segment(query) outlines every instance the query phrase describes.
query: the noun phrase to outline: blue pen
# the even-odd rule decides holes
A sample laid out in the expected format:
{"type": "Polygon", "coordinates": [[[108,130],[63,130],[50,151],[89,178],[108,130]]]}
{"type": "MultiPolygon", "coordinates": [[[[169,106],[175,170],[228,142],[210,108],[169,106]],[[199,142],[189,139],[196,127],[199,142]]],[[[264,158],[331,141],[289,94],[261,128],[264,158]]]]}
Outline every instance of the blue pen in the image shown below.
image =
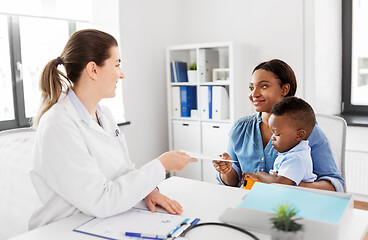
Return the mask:
{"type": "Polygon", "coordinates": [[[168,237],[170,237],[179,229],[189,221],[189,218],[185,218],[187,219],[183,220],[183,222],[181,223],[173,230],[168,234],[168,237]]]}
{"type": "Polygon", "coordinates": [[[138,237],[148,239],[150,239],[163,240],[168,239],[166,238],[168,237],[159,235],[151,234],[144,234],[140,233],[126,232],[125,235],[131,237],[138,237]]]}
{"type": "Polygon", "coordinates": [[[196,218],[195,221],[194,219],[190,225],[192,226],[196,224],[200,221],[200,218],[196,218]]]}
{"type": "Polygon", "coordinates": [[[185,226],[184,227],[179,230],[181,231],[177,231],[176,234],[175,234],[171,237],[175,238],[179,237],[183,232],[191,226],[192,226],[198,223],[200,220],[201,219],[197,218],[195,219],[189,224],[185,224],[185,226]]]}

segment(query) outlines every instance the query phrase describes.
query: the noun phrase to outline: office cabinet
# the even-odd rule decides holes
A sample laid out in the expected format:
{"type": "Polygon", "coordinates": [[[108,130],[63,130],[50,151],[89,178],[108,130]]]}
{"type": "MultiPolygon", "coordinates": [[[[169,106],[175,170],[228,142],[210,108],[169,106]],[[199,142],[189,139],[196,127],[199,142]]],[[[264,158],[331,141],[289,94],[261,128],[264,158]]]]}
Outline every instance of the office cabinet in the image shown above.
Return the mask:
{"type": "MultiPolygon", "coordinates": [[[[191,121],[184,121],[172,120],[173,142],[173,149],[178,150],[184,150],[192,152],[201,152],[200,139],[200,126],[199,122],[191,121]]],[[[176,176],[186,177],[198,180],[202,180],[201,167],[201,161],[196,162],[188,164],[185,169],[179,172],[175,173],[176,176]]]]}
{"type": "MultiPolygon", "coordinates": [[[[217,156],[225,152],[227,148],[228,142],[228,134],[231,128],[231,123],[203,122],[202,123],[202,141],[201,139],[202,146],[202,150],[203,154],[217,156]]],[[[202,175],[203,181],[212,182],[217,182],[216,177],[216,171],[213,166],[212,161],[203,160],[202,165],[202,175]]]]}
{"type": "MultiPolygon", "coordinates": [[[[220,42],[216,43],[206,43],[175,46],[168,47],[166,52],[167,86],[169,145],[170,150],[185,150],[205,154],[217,155],[226,151],[229,131],[234,121],[242,116],[251,114],[253,110],[248,99],[248,87],[253,66],[250,62],[249,48],[245,44],[232,42],[220,42]],[[185,72],[189,69],[193,71],[185,72]]],[[[211,161],[205,160],[190,164],[183,172],[174,173],[179,176],[215,182],[214,171],[211,161]]]]}

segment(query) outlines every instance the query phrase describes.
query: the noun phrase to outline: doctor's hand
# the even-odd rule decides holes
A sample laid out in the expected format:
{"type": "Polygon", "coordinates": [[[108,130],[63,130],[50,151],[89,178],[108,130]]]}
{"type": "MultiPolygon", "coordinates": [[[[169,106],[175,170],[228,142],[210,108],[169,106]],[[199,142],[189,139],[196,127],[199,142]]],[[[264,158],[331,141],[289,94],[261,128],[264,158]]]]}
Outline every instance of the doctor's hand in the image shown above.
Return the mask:
{"type": "Polygon", "coordinates": [[[150,210],[151,212],[155,212],[156,210],[156,205],[159,205],[172,214],[180,214],[184,211],[183,210],[182,206],[176,201],[169,198],[162,194],[156,189],[146,196],[145,201],[147,206],[150,210]]]}
{"type": "MultiPolygon", "coordinates": [[[[232,169],[231,162],[220,161],[214,160],[213,163],[214,167],[218,172],[222,174],[226,174],[230,172],[232,169]]],[[[231,160],[231,158],[227,153],[223,153],[220,157],[225,160],[231,160]]]]}
{"type": "Polygon", "coordinates": [[[179,171],[185,168],[188,163],[193,162],[197,162],[198,160],[194,158],[191,158],[190,156],[183,152],[177,151],[170,151],[172,152],[167,152],[163,154],[158,158],[161,162],[165,169],[169,171],[179,171]]]}

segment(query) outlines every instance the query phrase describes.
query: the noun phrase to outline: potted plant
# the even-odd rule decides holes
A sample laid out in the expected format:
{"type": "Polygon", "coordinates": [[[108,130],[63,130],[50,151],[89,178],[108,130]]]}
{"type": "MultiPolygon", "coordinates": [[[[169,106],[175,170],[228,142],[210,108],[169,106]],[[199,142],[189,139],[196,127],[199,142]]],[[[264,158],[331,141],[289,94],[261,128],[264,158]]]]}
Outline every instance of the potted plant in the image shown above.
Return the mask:
{"type": "Polygon", "coordinates": [[[197,67],[196,63],[191,63],[193,64],[189,65],[189,70],[187,72],[188,78],[188,82],[197,82],[197,67]]]}
{"type": "Polygon", "coordinates": [[[271,240],[299,240],[303,239],[304,235],[303,229],[303,225],[297,222],[300,218],[297,218],[296,215],[298,211],[296,208],[289,204],[281,204],[275,209],[276,211],[274,215],[270,220],[273,225],[271,231],[271,240]]]}

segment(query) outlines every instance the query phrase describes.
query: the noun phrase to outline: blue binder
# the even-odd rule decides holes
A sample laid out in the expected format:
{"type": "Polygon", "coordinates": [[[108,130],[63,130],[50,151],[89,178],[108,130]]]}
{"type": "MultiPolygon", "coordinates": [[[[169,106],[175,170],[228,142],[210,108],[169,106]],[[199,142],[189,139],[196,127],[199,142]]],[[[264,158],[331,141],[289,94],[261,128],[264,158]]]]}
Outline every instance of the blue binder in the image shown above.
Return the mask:
{"type": "Polygon", "coordinates": [[[180,89],[181,109],[181,117],[188,117],[192,116],[190,114],[192,109],[197,109],[197,88],[194,86],[181,86],[180,89]]]}
{"type": "Polygon", "coordinates": [[[188,82],[187,69],[187,63],[185,62],[175,62],[175,67],[174,71],[176,74],[176,78],[177,82],[188,82]]]}
{"type": "Polygon", "coordinates": [[[212,119],[212,86],[208,86],[208,105],[209,103],[208,107],[209,115],[209,119],[212,119]]]}

